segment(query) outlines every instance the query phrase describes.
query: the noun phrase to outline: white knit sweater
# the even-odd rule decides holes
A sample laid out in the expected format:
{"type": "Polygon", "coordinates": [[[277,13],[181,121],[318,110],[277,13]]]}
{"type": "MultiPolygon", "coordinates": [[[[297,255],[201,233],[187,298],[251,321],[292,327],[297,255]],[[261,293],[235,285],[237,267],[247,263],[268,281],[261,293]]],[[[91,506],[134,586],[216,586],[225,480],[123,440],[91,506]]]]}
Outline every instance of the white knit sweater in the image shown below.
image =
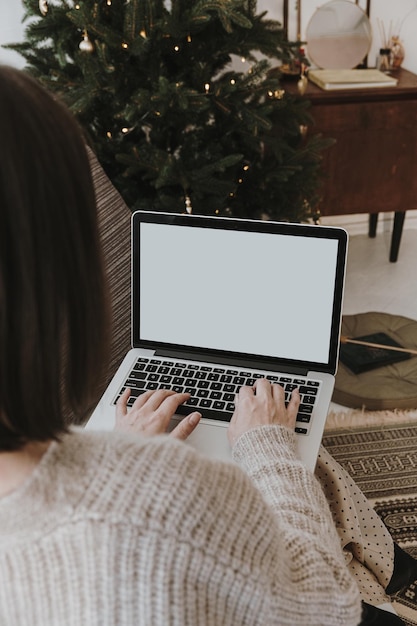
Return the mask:
{"type": "Polygon", "coordinates": [[[254,625],[356,626],[360,620],[360,602],[357,588],[346,568],[329,509],[316,479],[294,456],[294,435],[287,428],[268,426],[255,429],[239,438],[233,455],[244,471],[233,465],[209,460],[197,454],[191,447],[166,436],[140,439],[118,433],[92,433],[76,429],[59,443],[52,444],[31,476],[20,488],[0,500],[0,624],[6,626],[228,626],[254,625]]]}

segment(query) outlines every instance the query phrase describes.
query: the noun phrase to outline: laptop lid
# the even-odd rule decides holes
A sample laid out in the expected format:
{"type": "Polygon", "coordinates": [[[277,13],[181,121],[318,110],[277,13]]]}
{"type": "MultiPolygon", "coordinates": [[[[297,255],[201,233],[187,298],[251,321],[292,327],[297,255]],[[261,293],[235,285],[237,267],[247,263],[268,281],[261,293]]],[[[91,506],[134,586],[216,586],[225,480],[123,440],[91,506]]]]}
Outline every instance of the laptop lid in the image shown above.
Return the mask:
{"type": "Polygon", "coordinates": [[[137,211],[132,216],[132,346],[153,349],[159,355],[248,366],[304,374],[310,370],[335,374],[337,367],[347,244],[347,233],[343,229],[313,225],[137,211]]]}

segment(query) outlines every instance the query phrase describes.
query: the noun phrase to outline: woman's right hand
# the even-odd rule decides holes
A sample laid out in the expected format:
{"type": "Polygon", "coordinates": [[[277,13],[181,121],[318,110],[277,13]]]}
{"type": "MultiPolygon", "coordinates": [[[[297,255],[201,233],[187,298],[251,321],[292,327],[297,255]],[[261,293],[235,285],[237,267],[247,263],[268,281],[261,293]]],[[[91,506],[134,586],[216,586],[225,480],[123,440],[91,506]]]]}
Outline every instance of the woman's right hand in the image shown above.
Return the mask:
{"type": "Polygon", "coordinates": [[[253,386],[243,386],[236,395],[235,408],[228,430],[228,436],[229,442],[232,447],[238,438],[247,431],[262,425],[278,424],[289,428],[294,429],[300,401],[298,389],[293,390],[288,406],[285,405],[285,391],[279,384],[271,384],[265,379],[258,379],[253,386]]]}

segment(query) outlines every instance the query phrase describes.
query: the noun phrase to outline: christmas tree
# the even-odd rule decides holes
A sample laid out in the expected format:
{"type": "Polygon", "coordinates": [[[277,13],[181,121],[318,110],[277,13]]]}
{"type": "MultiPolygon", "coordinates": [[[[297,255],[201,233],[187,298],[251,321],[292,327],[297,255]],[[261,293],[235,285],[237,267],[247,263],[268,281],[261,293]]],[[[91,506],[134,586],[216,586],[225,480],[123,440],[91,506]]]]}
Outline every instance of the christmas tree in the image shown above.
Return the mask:
{"type": "Polygon", "coordinates": [[[23,42],[9,46],[21,53],[26,60],[26,68],[48,88],[63,97],[82,124],[103,167],[132,210],[147,209],[175,212],[191,211],[198,213],[297,221],[308,220],[314,209],[319,178],[320,156],[324,143],[319,137],[304,139],[302,129],[310,120],[307,101],[287,94],[280,83],[280,73],[270,65],[291,62],[299,53],[299,44],[288,42],[279,23],[257,13],[255,0],[172,0],[171,5],[161,0],[23,0],[27,25],[23,42]],[[239,64],[247,70],[233,69],[239,64]]]}

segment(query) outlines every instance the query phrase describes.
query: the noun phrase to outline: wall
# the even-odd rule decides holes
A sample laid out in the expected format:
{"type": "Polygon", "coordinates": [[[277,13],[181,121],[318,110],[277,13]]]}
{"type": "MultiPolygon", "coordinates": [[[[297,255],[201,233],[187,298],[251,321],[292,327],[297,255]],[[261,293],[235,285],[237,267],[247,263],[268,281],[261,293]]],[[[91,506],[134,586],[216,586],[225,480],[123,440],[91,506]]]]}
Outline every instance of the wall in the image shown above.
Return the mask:
{"type": "MultiPolygon", "coordinates": [[[[391,21],[393,25],[402,21],[400,36],[404,44],[406,54],[403,67],[417,74],[417,38],[415,34],[417,30],[417,0],[371,0],[371,23],[373,30],[373,42],[369,57],[369,66],[375,64],[377,52],[380,46],[380,39],[377,18],[383,21],[388,30],[391,21]]],[[[23,7],[20,0],[0,0],[0,45],[6,43],[17,42],[22,39],[24,27],[21,22],[23,15],[23,7]]],[[[311,17],[317,8],[324,3],[316,0],[289,0],[289,14],[290,18],[289,29],[290,37],[296,40],[297,30],[296,7],[299,2],[301,6],[301,37],[305,37],[306,28],[311,17]]],[[[258,0],[258,11],[268,10],[270,18],[282,21],[283,9],[283,0],[258,0]]],[[[21,67],[24,63],[21,57],[17,53],[0,48],[0,63],[6,63],[21,67]]],[[[360,6],[365,8],[367,0],[358,0],[360,6]]]]}
{"type": "MultiPolygon", "coordinates": [[[[8,43],[15,43],[21,41],[23,36],[24,27],[22,23],[22,19],[24,12],[23,7],[20,0],[0,0],[0,45],[8,43]]],[[[12,65],[16,67],[22,67],[24,64],[22,57],[13,51],[6,50],[0,47],[0,63],[12,65]]]]}
{"type": "MultiPolygon", "coordinates": [[[[393,27],[397,24],[401,24],[400,35],[406,52],[403,67],[417,74],[417,39],[415,35],[417,28],[417,0],[371,0],[370,18],[373,35],[373,40],[367,63],[370,67],[375,64],[378,51],[381,46],[380,30],[378,20],[383,22],[387,32],[391,22],[393,27]]],[[[326,3],[315,0],[289,0],[290,26],[289,36],[295,40],[297,34],[296,21],[297,12],[296,8],[299,3],[301,7],[301,38],[305,39],[308,22],[318,7],[326,3]]],[[[359,7],[366,9],[366,0],[358,0],[359,7]]],[[[276,3],[282,12],[283,0],[276,0],[276,3]]],[[[272,3],[272,0],[262,0],[266,2],[272,3]]]]}

